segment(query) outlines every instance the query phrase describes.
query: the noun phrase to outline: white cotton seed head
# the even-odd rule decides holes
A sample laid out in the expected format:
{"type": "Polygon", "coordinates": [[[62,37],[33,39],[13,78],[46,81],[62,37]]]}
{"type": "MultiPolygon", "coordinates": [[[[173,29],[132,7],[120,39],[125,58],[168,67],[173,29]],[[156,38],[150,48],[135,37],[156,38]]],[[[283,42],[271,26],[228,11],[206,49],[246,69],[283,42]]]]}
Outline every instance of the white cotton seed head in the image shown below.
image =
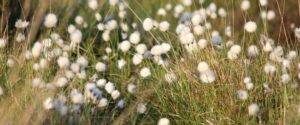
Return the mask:
{"type": "Polygon", "coordinates": [[[21,42],[25,41],[25,35],[22,33],[18,33],[16,39],[17,42],[21,42]]]}
{"type": "Polygon", "coordinates": [[[248,114],[251,115],[255,115],[259,112],[259,108],[257,104],[254,103],[248,106],[248,114]]]}
{"type": "Polygon", "coordinates": [[[262,6],[266,6],[268,4],[268,0],[259,0],[260,5],[262,6]]]}
{"type": "Polygon", "coordinates": [[[127,90],[130,94],[134,94],[136,91],[136,85],[135,85],[131,83],[127,85],[127,90]]]}
{"type": "Polygon", "coordinates": [[[48,64],[48,61],[44,58],[42,58],[42,60],[41,58],[39,62],[40,68],[44,69],[47,68],[48,64]]]}
{"type": "Polygon", "coordinates": [[[159,25],[159,29],[164,32],[169,30],[170,25],[169,22],[165,21],[161,22],[159,25]]]}
{"type": "Polygon", "coordinates": [[[103,88],[106,84],[107,80],[105,79],[99,79],[96,83],[98,87],[103,88]]]}
{"type": "Polygon", "coordinates": [[[140,76],[144,78],[151,76],[151,72],[149,68],[145,67],[143,67],[140,72],[140,76]]]}
{"type": "Polygon", "coordinates": [[[50,28],[51,28],[55,27],[58,21],[58,20],[56,15],[52,13],[50,13],[46,15],[44,23],[45,27],[50,28]]]}
{"type": "Polygon", "coordinates": [[[15,61],[13,59],[9,58],[7,61],[7,66],[11,68],[15,65],[15,61]]]}
{"type": "Polygon", "coordinates": [[[209,66],[207,62],[202,61],[202,62],[199,63],[197,67],[197,70],[201,73],[205,72],[209,70],[209,66]]]}
{"type": "Polygon", "coordinates": [[[290,60],[291,60],[295,59],[298,55],[298,53],[297,52],[292,50],[291,52],[290,50],[287,56],[287,59],[290,60]]]}
{"type": "Polygon", "coordinates": [[[70,34],[70,38],[71,42],[73,42],[77,44],[81,43],[82,39],[82,34],[80,30],[76,30],[74,31],[70,34]]]}
{"type": "Polygon", "coordinates": [[[4,93],[2,87],[0,85],[0,95],[1,97],[4,93]]]}
{"type": "Polygon", "coordinates": [[[200,49],[202,49],[206,48],[208,44],[207,40],[203,39],[201,39],[198,41],[198,45],[200,49]]]}
{"type": "Polygon", "coordinates": [[[144,54],[147,50],[147,46],[144,44],[138,44],[135,48],[136,52],[139,54],[144,54]]]}
{"type": "Polygon", "coordinates": [[[118,90],[114,90],[111,94],[112,98],[115,100],[119,98],[120,96],[120,92],[118,90]]]}
{"type": "Polygon", "coordinates": [[[161,52],[164,54],[166,54],[169,50],[170,52],[171,47],[172,46],[168,43],[162,43],[161,46],[163,51],[161,52]]]}
{"type": "Polygon", "coordinates": [[[300,28],[295,28],[294,31],[295,37],[298,39],[300,39],[300,28]]]}
{"type": "Polygon", "coordinates": [[[249,21],[244,25],[244,29],[249,33],[253,33],[257,30],[257,26],[256,22],[252,21],[249,21]]]}
{"type": "Polygon", "coordinates": [[[34,46],[33,47],[31,52],[33,57],[35,58],[39,57],[42,51],[43,47],[43,45],[39,42],[35,42],[34,46]]]}
{"type": "Polygon", "coordinates": [[[7,44],[7,40],[3,38],[0,38],[0,48],[4,48],[7,44]]]}
{"type": "Polygon", "coordinates": [[[109,30],[105,30],[102,35],[102,39],[107,42],[108,41],[110,40],[110,31],[109,30]]]}
{"type": "Polygon", "coordinates": [[[108,100],[105,98],[101,98],[97,106],[101,108],[104,107],[106,107],[108,104],[108,100]]]}
{"type": "Polygon", "coordinates": [[[114,83],[108,82],[107,83],[105,86],[105,88],[106,92],[110,94],[111,93],[115,90],[115,86],[112,84],[114,83]]]}
{"type": "Polygon", "coordinates": [[[205,31],[205,27],[204,27],[200,25],[197,25],[193,27],[193,32],[194,30],[195,35],[203,35],[205,31]]]}
{"type": "Polygon", "coordinates": [[[94,15],[97,21],[101,21],[102,19],[102,17],[100,13],[95,13],[94,15]]]}
{"type": "Polygon", "coordinates": [[[259,55],[259,50],[256,45],[251,45],[250,47],[249,45],[248,52],[248,56],[251,57],[255,57],[259,55]]]}
{"type": "Polygon", "coordinates": [[[238,45],[234,45],[230,48],[229,52],[230,51],[235,54],[239,54],[241,51],[241,47],[238,45]]]}
{"type": "Polygon", "coordinates": [[[109,0],[109,4],[112,6],[116,6],[119,2],[119,0],[109,0]]]}
{"type": "Polygon", "coordinates": [[[164,51],[161,45],[154,45],[151,49],[151,51],[150,51],[152,55],[156,56],[160,56],[163,52],[164,51]]]}
{"type": "Polygon", "coordinates": [[[69,57],[67,57],[62,56],[58,58],[57,63],[58,64],[60,68],[65,68],[69,67],[70,63],[69,59],[67,58],[69,57]]]}
{"type": "Polygon", "coordinates": [[[28,27],[29,23],[29,22],[25,20],[23,21],[20,19],[18,19],[15,24],[15,27],[19,29],[24,29],[28,27]]]}
{"type": "Polygon", "coordinates": [[[209,70],[208,71],[201,73],[200,74],[200,80],[204,83],[211,83],[215,81],[216,80],[215,73],[213,71],[209,70]]]}
{"type": "Polygon", "coordinates": [[[70,67],[71,70],[75,73],[79,73],[80,71],[80,65],[77,63],[72,63],[70,67]]]}
{"type": "Polygon", "coordinates": [[[140,64],[142,62],[143,58],[144,57],[140,54],[134,54],[133,58],[132,59],[133,64],[136,65],[140,64]]]}
{"type": "Polygon", "coordinates": [[[72,71],[68,70],[65,71],[65,75],[68,79],[72,79],[75,75],[72,71]]]}
{"type": "Polygon", "coordinates": [[[118,25],[117,21],[113,19],[113,20],[108,21],[105,25],[105,29],[109,30],[110,31],[115,29],[119,26],[118,25]]]}
{"type": "Polygon", "coordinates": [[[188,34],[180,35],[180,40],[182,44],[188,44],[194,42],[195,39],[193,34],[191,33],[186,33],[188,34]]]}
{"type": "Polygon", "coordinates": [[[77,62],[82,68],[86,68],[87,67],[89,63],[87,59],[85,58],[87,57],[81,56],[76,60],[76,64],[77,62]]]}
{"type": "Polygon", "coordinates": [[[247,100],[248,96],[248,95],[247,91],[243,90],[239,90],[238,89],[237,94],[238,99],[243,100],[247,100]]]}
{"type": "Polygon", "coordinates": [[[273,20],[276,16],[275,11],[271,10],[270,9],[267,13],[267,20],[273,20]]]}
{"type": "Polygon", "coordinates": [[[137,105],[137,112],[141,114],[144,114],[145,113],[147,109],[146,104],[142,103],[141,103],[137,105]]]}
{"type": "Polygon", "coordinates": [[[243,0],[241,3],[241,8],[243,11],[247,11],[250,7],[250,1],[248,0],[243,0]]]}
{"type": "Polygon", "coordinates": [[[128,63],[123,59],[119,59],[121,60],[118,60],[118,68],[121,69],[128,63]]]}
{"type": "Polygon", "coordinates": [[[72,24],[70,24],[67,29],[68,33],[70,34],[75,31],[76,31],[76,27],[72,24]]]}
{"type": "Polygon", "coordinates": [[[273,75],[276,71],[276,67],[273,65],[269,63],[268,63],[264,66],[264,70],[267,75],[273,75]]]}
{"type": "Polygon", "coordinates": [[[105,28],[103,23],[99,23],[98,25],[97,23],[97,28],[99,31],[103,31],[105,28]]]}
{"type": "Polygon", "coordinates": [[[143,27],[145,31],[149,31],[154,27],[154,23],[152,19],[150,18],[146,18],[143,22],[143,27]]]}
{"type": "Polygon", "coordinates": [[[218,13],[220,17],[226,17],[227,13],[225,9],[224,8],[220,8],[218,11],[218,13]]]}
{"type": "Polygon", "coordinates": [[[112,50],[110,47],[106,47],[105,50],[106,53],[109,54],[113,51],[112,50]]]}
{"type": "Polygon", "coordinates": [[[99,72],[104,72],[108,69],[107,68],[106,64],[102,63],[103,62],[98,62],[95,67],[96,71],[99,72]]]}
{"type": "Polygon", "coordinates": [[[281,77],[281,81],[286,84],[289,82],[290,82],[291,78],[289,74],[283,74],[281,77]]]}
{"type": "Polygon", "coordinates": [[[166,73],[165,75],[165,79],[168,83],[172,83],[176,81],[177,79],[177,77],[175,73],[173,72],[169,72],[171,73],[166,73]]]}
{"type": "Polygon", "coordinates": [[[92,10],[96,10],[98,6],[98,4],[97,0],[89,0],[88,3],[88,7],[92,9],[92,10]]]}
{"type": "Polygon", "coordinates": [[[56,81],[55,83],[54,81],[54,85],[57,87],[65,87],[67,85],[68,81],[66,77],[59,77],[56,81]]]}
{"type": "Polygon", "coordinates": [[[54,106],[53,101],[51,97],[50,97],[46,98],[46,99],[43,103],[43,105],[44,109],[49,110],[53,108],[54,106]]]}
{"type": "Polygon", "coordinates": [[[32,86],[35,87],[40,87],[43,83],[44,85],[44,81],[42,79],[38,78],[34,78],[32,81],[32,86]]]}
{"type": "Polygon", "coordinates": [[[82,25],[84,22],[84,20],[82,16],[79,15],[75,17],[75,23],[79,25],[82,25]]]}
{"type": "Polygon", "coordinates": [[[170,123],[169,119],[165,118],[161,118],[158,122],[158,125],[170,125],[170,123]]]}
{"type": "Polygon", "coordinates": [[[76,93],[72,95],[71,98],[73,103],[76,104],[82,104],[84,100],[83,95],[80,93],[76,93]]]}
{"type": "Polygon", "coordinates": [[[126,52],[130,49],[131,45],[132,44],[128,41],[126,40],[122,42],[119,44],[119,47],[122,52],[126,52]]]}
{"type": "Polygon", "coordinates": [[[250,90],[252,90],[254,88],[254,84],[251,82],[249,83],[247,83],[245,84],[247,89],[250,90]]]}
{"type": "Polygon", "coordinates": [[[140,33],[137,31],[134,32],[130,35],[129,40],[132,44],[138,44],[140,41],[140,33]]]}
{"type": "Polygon", "coordinates": [[[251,77],[247,76],[248,77],[245,77],[243,81],[245,84],[250,83],[252,82],[251,77]]]}
{"type": "Polygon", "coordinates": [[[159,10],[158,8],[157,14],[161,16],[166,16],[167,13],[165,9],[164,8],[160,8],[159,10]]]}
{"type": "Polygon", "coordinates": [[[267,18],[267,11],[263,10],[260,12],[260,17],[264,20],[268,19],[267,18]]]}
{"type": "Polygon", "coordinates": [[[195,14],[191,19],[192,24],[194,25],[198,25],[203,22],[203,19],[200,14],[195,14]]]}
{"type": "Polygon", "coordinates": [[[231,47],[235,44],[234,43],[232,40],[228,40],[226,43],[226,47],[230,48],[231,47]]]}

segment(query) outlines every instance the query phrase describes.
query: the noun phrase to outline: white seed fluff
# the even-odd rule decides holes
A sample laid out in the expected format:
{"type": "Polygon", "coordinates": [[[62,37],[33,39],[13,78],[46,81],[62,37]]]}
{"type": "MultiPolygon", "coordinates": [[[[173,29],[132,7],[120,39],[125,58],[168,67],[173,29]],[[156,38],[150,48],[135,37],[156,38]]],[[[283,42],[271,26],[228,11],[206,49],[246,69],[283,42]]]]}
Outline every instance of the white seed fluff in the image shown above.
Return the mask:
{"type": "Polygon", "coordinates": [[[60,56],[57,61],[58,64],[60,68],[65,68],[69,67],[70,63],[69,59],[67,58],[69,57],[60,56]]]}
{"type": "Polygon", "coordinates": [[[127,90],[130,94],[134,94],[136,91],[136,85],[135,85],[132,83],[131,83],[127,85],[127,90]]]}
{"type": "Polygon", "coordinates": [[[158,122],[158,125],[170,125],[170,123],[169,119],[165,118],[161,118],[158,122]]]}
{"type": "Polygon", "coordinates": [[[200,73],[200,80],[204,83],[211,83],[215,81],[216,79],[214,72],[210,70],[207,71],[202,73],[200,73]]]}
{"type": "Polygon", "coordinates": [[[144,78],[151,76],[151,72],[149,68],[145,67],[143,67],[140,72],[140,76],[144,78]]]}
{"type": "Polygon", "coordinates": [[[208,63],[203,61],[199,63],[197,67],[197,70],[201,73],[205,72],[209,70],[209,65],[207,64],[208,63]]]}
{"type": "Polygon", "coordinates": [[[126,52],[130,49],[131,45],[129,41],[126,40],[122,42],[119,44],[119,47],[122,52],[126,52]]]}
{"type": "Polygon", "coordinates": [[[120,96],[120,92],[118,90],[114,90],[111,94],[112,98],[115,100],[119,98],[120,96]]]}
{"type": "Polygon", "coordinates": [[[136,65],[140,64],[142,62],[143,58],[144,57],[140,54],[134,54],[133,58],[132,59],[133,64],[136,65]]]}
{"type": "Polygon", "coordinates": [[[96,10],[98,6],[98,4],[97,0],[89,0],[88,3],[89,8],[93,9],[91,10],[96,10]]]}
{"type": "Polygon", "coordinates": [[[0,38],[0,48],[4,48],[6,46],[7,42],[7,40],[3,38],[0,38]]]}
{"type": "Polygon", "coordinates": [[[147,50],[147,46],[144,44],[138,44],[135,48],[136,52],[139,54],[144,54],[147,50]]]}
{"type": "Polygon", "coordinates": [[[143,22],[143,27],[145,31],[149,31],[154,27],[154,23],[152,19],[150,18],[146,18],[143,22]]]}
{"type": "Polygon", "coordinates": [[[45,27],[50,28],[51,28],[55,27],[58,21],[58,20],[56,15],[52,13],[50,13],[46,15],[44,23],[45,27]]]}
{"type": "Polygon", "coordinates": [[[130,35],[129,40],[132,44],[138,44],[140,41],[140,33],[137,31],[134,32],[130,35]]]}
{"type": "Polygon", "coordinates": [[[115,85],[114,87],[113,83],[109,82],[105,85],[105,91],[106,89],[107,93],[111,94],[115,89],[115,85]]]}
{"type": "Polygon", "coordinates": [[[238,89],[237,94],[238,99],[243,100],[247,100],[248,96],[248,95],[247,91],[243,90],[239,90],[238,89]]]}
{"type": "Polygon", "coordinates": [[[65,87],[67,85],[68,81],[66,77],[59,77],[55,83],[54,81],[54,85],[58,87],[65,87]]]}
{"type": "Polygon", "coordinates": [[[70,38],[71,42],[73,42],[77,44],[81,43],[82,39],[82,34],[80,30],[76,30],[74,31],[70,34],[70,38]]]}
{"type": "Polygon", "coordinates": [[[159,25],[159,29],[164,32],[169,30],[170,25],[169,22],[165,21],[162,21],[159,25]]]}
{"type": "Polygon", "coordinates": [[[33,57],[35,58],[39,57],[42,51],[43,47],[43,45],[39,42],[35,42],[34,46],[33,47],[31,52],[33,57]]]}
{"type": "Polygon", "coordinates": [[[251,115],[256,115],[258,113],[259,109],[258,105],[254,103],[248,106],[248,114],[251,115]]]}
{"type": "Polygon", "coordinates": [[[102,63],[103,62],[98,62],[95,67],[96,71],[101,72],[103,72],[107,70],[107,68],[106,64],[102,63]]]}
{"type": "Polygon", "coordinates": [[[146,104],[142,103],[141,103],[137,105],[137,112],[141,114],[144,114],[145,113],[147,109],[146,104]]]}
{"type": "Polygon", "coordinates": [[[252,21],[248,21],[244,26],[244,28],[247,32],[252,33],[253,33],[257,30],[257,26],[256,22],[252,21]]]}
{"type": "Polygon", "coordinates": [[[256,45],[252,45],[248,47],[248,56],[251,57],[255,57],[259,55],[259,50],[256,45]]]}
{"type": "Polygon", "coordinates": [[[97,106],[101,108],[107,106],[108,104],[108,100],[105,98],[101,98],[97,106]]]}
{"type": "Polygon", "coordinates": [[[247,11],[250,7],[250,1],[248,0],[243,0],[241,3],[241,8],[243,11],[247,11]]]}

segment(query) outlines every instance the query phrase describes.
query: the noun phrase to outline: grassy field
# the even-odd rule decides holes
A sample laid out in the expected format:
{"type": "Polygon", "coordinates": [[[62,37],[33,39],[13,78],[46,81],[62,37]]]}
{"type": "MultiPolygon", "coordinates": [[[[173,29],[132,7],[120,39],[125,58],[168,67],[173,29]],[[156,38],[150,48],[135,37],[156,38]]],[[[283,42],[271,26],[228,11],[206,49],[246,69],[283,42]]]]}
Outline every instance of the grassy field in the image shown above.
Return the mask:
{"type": "Polygon", "coordinates": [[[263,5],[264,0],[207,0],[203,3],[198,0],[44,0],[29,0],[21,2],[17,0],[5,0],[0,3],[1,7],[0,60],[0,115],[0,124],[118,124],[157,124],[161,125],[176,124],[182,125],[215,124],[300,124],[300,92],[299,88],[300,72],[299,44],[300,38],[299,20],[300,2],[293,0],[266,0],[269,4],[263,5]],[[265,19],[260,15],[266,11],[265,19]],[[28,21],[28,26],[22,21],[28,21]],[[20,26],[16,23],[20,19],[20,26]],[[247,2],[251,3],[248,9],[247,2]],[[135,36],[138,31],[140,36],[135,36]]]}

